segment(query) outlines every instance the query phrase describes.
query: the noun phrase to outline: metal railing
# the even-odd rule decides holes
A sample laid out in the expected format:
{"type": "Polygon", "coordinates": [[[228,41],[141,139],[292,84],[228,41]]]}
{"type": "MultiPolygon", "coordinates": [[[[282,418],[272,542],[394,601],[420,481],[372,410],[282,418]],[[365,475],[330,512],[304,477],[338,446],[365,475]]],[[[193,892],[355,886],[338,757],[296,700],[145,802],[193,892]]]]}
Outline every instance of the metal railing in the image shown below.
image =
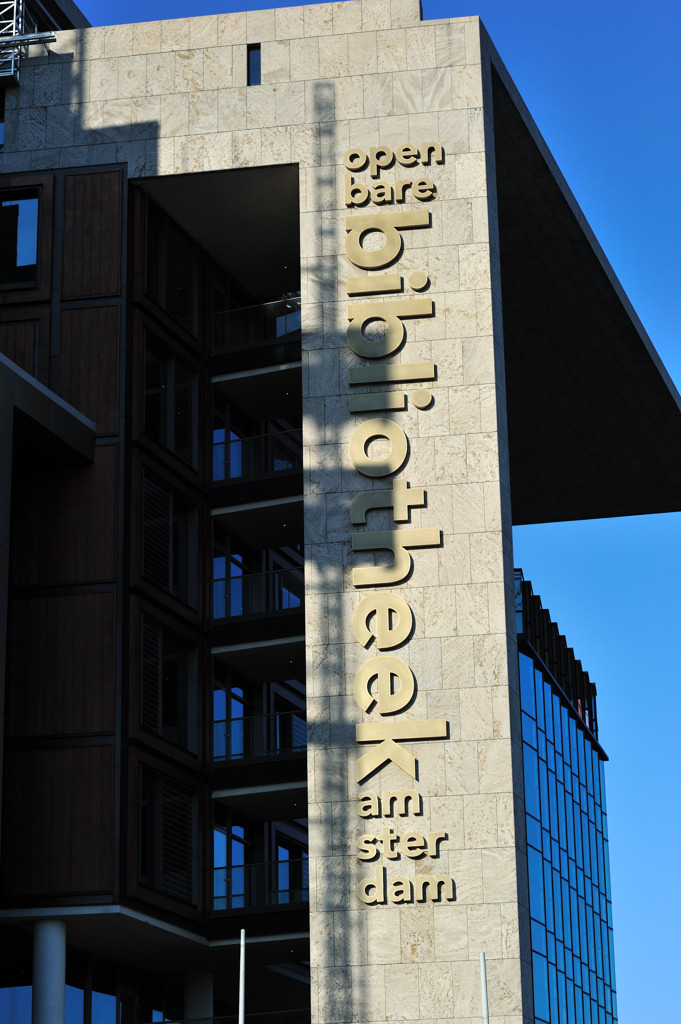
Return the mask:
{"type": "Polygon", "coordinates": [[[213,578],[212,584],[213,619],[220,619],[303,608],[304,595],[304,579],[302,566],[268,572],[225,578],[213,578]]]}
{"type": "Polygon", "coordinates": [[[309,901],[308,858],[304,858],[239,866],[213,868],[213,910],[220,911],[261,907],[271,907],[302,903],[309,901]]]}
{"type": "Polygon", "coordinates": [[[252,437],[239,438],[228,441],[224,439],[225,430],[214,431],[213,440],[213,481],[228,481],[283,472],[302,468],[302,432],[299,428],[286,431],[272,432],[252,437]],[[221,433],[223,437],[215,437],[221,433]]]}
{"type": "Polygon", "coordinates": [[[213,726],[213,761],[230,761],[306,750],[307,741],[307,728],[304,712],[295,710],[237,719],[214,721],[213,726]]]}
{"type": "Polygon", "coordinates": [[[239,351],[268,345],[291,338],[301,330],[301,300],[299,294],[262,304],[213,313],[213,355],[239,351]]]}

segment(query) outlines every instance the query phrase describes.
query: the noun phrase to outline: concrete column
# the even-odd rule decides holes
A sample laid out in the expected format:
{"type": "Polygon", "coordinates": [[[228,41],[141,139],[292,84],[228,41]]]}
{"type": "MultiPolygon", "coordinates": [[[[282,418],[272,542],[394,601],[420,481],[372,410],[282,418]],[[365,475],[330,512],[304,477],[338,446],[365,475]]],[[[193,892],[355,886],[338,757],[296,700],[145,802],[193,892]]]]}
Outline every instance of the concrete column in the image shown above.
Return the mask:
{"type": "Polygon", "coordinates": [[[184,1000],[184,1015],[187,1020],[195,1020],[202,1019],[209,1022],[213,1017],[213,974],[200,972],[185,975],[184,1000]]]}
{"type": "Polygon", "coordinates": [[[64,921],[48,919],[35,922],[34,928],[32,1011],[32,1024],[65,1024],[65,971],[66,949],[66,926],[64,921]]]}

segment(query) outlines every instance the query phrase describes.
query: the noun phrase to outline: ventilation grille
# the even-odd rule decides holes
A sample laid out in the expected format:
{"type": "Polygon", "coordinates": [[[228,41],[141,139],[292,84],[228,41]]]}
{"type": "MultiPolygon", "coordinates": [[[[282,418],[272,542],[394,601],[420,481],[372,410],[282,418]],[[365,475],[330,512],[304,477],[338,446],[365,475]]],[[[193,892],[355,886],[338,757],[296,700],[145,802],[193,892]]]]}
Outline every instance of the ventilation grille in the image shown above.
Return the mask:
{"type": "Polygon", "coordinates": [[[141,724],[154,732],[158,732],[159,712],[159,676],[162,653],[162,629],[144,617],[142,624],[142,675],[141,698],[141,724]]]}
{"type": "Polygon", "coordinates": [[[142,573],[145,578],[167,591],[171,591],[171,522],[172,500],[171,493],[145,473],[143,488],[143,542],[142,573]]]}
{"type": "Polygon", "coordinates": [[[194,381],[194,375],[178,361],[175,366],[174,448],[177,456],[190,465],[194,463],[194,424],[195,420],[194,381]]]}
{"type": "Polygon", "coordinates": [[[163,781],[161,819],[162,865],[160,887],[162,891],[186,902],[192,902],[193,896],[193,800],[191,794],[169,782],[163,781]]]}
{"type": "Polygon", "coordinates": [[[167,221],[166,273],[166,308],[169,315],[189,332],[195,333],[195,298],[196,286],[195,247],[192,241],[171,219],[167,221]]]}

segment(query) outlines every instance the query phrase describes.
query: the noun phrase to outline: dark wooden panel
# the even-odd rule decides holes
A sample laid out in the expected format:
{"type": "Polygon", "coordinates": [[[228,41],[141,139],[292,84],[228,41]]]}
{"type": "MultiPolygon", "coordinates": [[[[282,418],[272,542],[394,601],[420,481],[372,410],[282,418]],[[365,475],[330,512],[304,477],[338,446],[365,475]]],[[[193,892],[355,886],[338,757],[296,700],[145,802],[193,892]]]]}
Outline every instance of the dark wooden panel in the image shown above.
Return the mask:
{"type": "Polygon", "coordinates": [[[37,331],[37,323],[33,321],[25,321],[18,323],[10,323],[0,324],[0,352],[30,374],[35,375],[37,331]]]}
{"type": "Polygon", "coordinates": [[[64,298],[75,298],[116,295],[120,292],[121,270],[122,208],[122,172],[118,170],[66,175],[64,181],[63,262],[62,294],[64,298]]]}
{"type": "Polygon", "coordinates": [[[34,475],[18,476],[13,483],[12,508],[12,581],[14,585],[29,586],[82,582],[113,581],[115,569],[117,469],[118,445],[96,447],[94,465],[79,467],[57,466],[54,470],[42,469],[34,475]]]}
{"type": "Polygon", "coordinates": [[[102,893],[111,891],[113,882],[114,771],[114,746],[110,745],[46,750],[8,751],[5,756],[5,766],[1,887],[5,896],[27,896],[102,893]]]}
{"type": "Polygon", "coordinates": [[[99,433],[112,434],[117,432],[118,414],[119,311],[118,305],[65,310],[61,317],[60,393],[64,399],[95,422],[99,433]]]}
{"type": "Polygon", "coordinates": [[[115,727],[114,686],[115,654],[115,600],[113,592],[80,595],[36,597],[15,599],[11,602],[7,696],[7,735],[11,737],[24,736],[77,735],[113,732],[115,727]]]}
{"type": "Polygon", "coordinates": [[[44,384],[49,385],[50,342],[50,311],[48,305],[35,303],[19,306],[0,308],[0,351],[44,384]],[[35,373],[37,352],[37,374],[35,373]]]}

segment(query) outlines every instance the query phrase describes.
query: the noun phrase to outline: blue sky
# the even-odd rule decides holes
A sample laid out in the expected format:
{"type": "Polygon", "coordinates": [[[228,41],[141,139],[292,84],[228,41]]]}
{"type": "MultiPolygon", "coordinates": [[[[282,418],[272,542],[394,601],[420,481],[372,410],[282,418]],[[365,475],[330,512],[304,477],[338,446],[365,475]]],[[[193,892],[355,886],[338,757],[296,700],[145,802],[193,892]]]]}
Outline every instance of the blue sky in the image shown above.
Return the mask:
{"type": "MultiPolygon", "coordinates": [[[[516,558],[598,686],[601,739],[611,758],[607,773],[620,1023],[631,1024],[680,1019],[674,987],[680,953],[681,898],[676,880],[681,842],[677,733],[681,717],[681,673],[678,637],[681,631],[681,512],[657,516],[520,528],[515,534],[516,558]]],[[[602,0],[481,0],[457,4],[423,0],[425,18],[480,15],[593,229],[678,388],[681,384],[681,246],[681,191],[677,178],[681,158],[680,71],[681,4],[663,1],[602,0]]],[[[95,25],[285,5],[207,0],[83,1],[84,11],[95,25]]]]}

